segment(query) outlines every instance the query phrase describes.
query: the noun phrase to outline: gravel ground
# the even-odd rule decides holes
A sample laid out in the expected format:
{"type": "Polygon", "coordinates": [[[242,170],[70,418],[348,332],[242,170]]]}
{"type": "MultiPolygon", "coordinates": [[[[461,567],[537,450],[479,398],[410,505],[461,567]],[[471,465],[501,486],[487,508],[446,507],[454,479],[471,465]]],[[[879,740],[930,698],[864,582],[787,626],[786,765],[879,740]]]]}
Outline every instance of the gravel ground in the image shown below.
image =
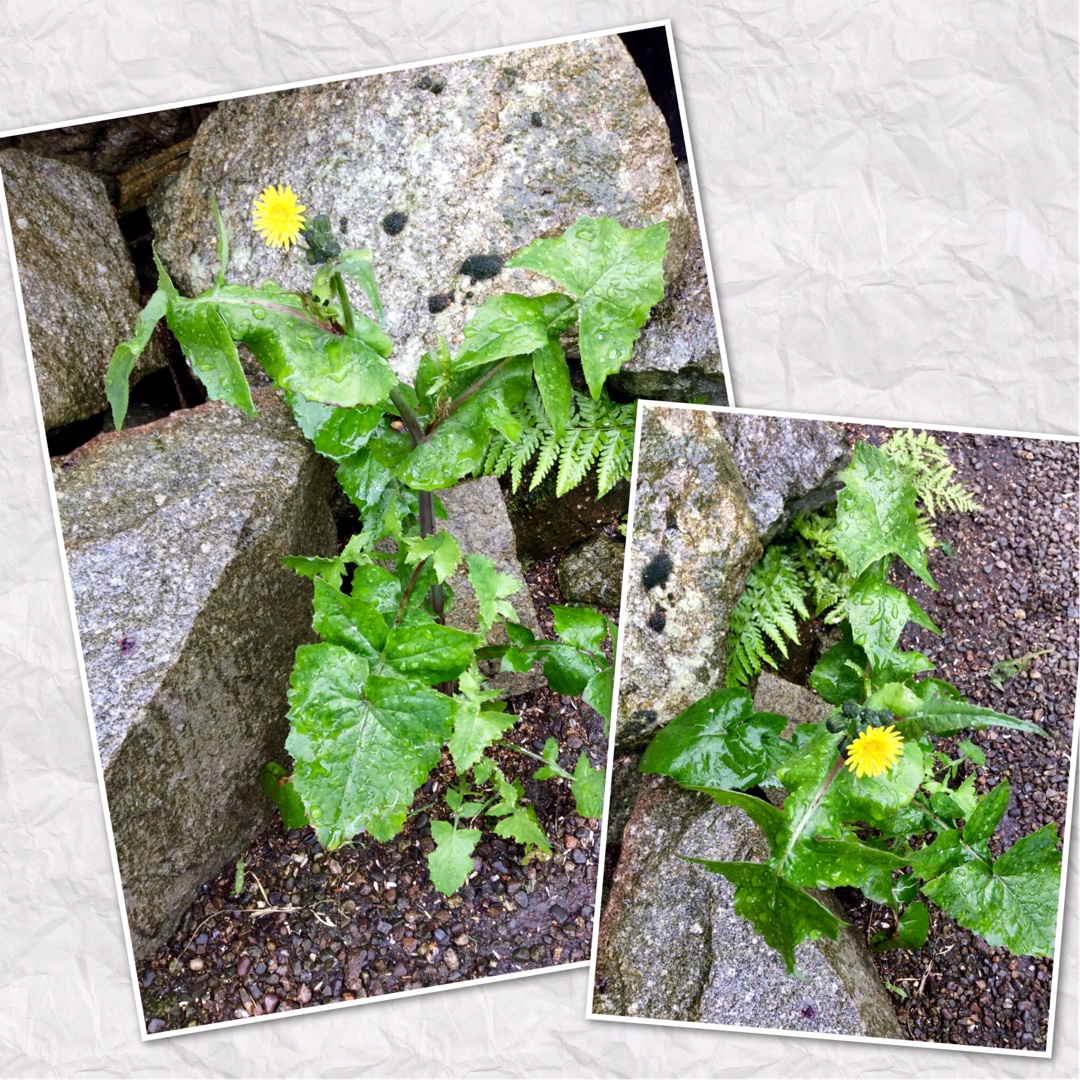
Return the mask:
{"type": "MultiPolygon", "coordinates": [[[[244,883],[235,895],[236,867],[229,865],[202,887],[172,938],[138,969],[147,1030],[151,1033],[400,992],[583,961],[589,958],[596,882],[598,822],[577,817],[572,793],[564,780],[531,781],[538,763],[508,751],[499,760],[509,778],[520,778],[553,847],[553,858],[523,862],[523,847],[487,833],[476,851],[475,872],[459,893],[445,898],[430,885],[424,856],[433,846],[423,810],[391,843],[359,843],[326,854],[310,828],[286,831],[278,820],[244,853],[244,883]]],[[[571,770],[582,747],[594,765],[604,765],[607,745],[600,716],[579,701],[542,690],[511,700],[510,709],[521,717],[507,738],[537,752],[552,735],[563,749],[559,764],[571,770]]],[[[545,633],[551,634],[549,603],[560,603],[554,558],[534,564],[525,575],[545,633]]],[[[418,808],[431,803],[451,773],[445,763],[416,797],[418,808]]]]}
{"type": "MultiPolygon", "coordinates": [[[[1063,837],[1077,690],[1078,611],[1080,534],[1077,523],[1078,445],[936,431],[962,478],[986,509],[973,515],[951,513],[940,517],[935,532],[953,545],[952,559],[939,549],[930,555],[930,569],[940,591],[932,591],[901,566],[896,583],[914,596],[944,633],[939,637],[910,623],[900,645],[922,651],[938,666],[935,674],[955,684],[971,701],[1043,725],[1048,739],[1000,729],[977,732],[969,737],[987,753],[985,767],[962,766],[958,780],[974,770],[979,794],[1007,778],[1012,793],[1009,809],[990,845],[995,856],[1022,837],[1052,821],[1063,837]],[[1050,649],[997,690],[987,679],[992,663],[1050,649]]],[[[900,1022],[912,1039],[977,1046],[1045,1050],[1053,968],[1052,960],[1013,956],[990,946],[931,906],[931,934],[923,950],[877,954],[876,963],[892,994],[900,1022]]],[[[865,928],[867,936],[886,925],[888,912],[851,891],[842,891],[851,920],[865,928]]],[[[862,428],[863,436],[879,435],[882,429],[862,428]]],[[[955,740],[941,740],[941,749],[954,749],[955,740]]]]}

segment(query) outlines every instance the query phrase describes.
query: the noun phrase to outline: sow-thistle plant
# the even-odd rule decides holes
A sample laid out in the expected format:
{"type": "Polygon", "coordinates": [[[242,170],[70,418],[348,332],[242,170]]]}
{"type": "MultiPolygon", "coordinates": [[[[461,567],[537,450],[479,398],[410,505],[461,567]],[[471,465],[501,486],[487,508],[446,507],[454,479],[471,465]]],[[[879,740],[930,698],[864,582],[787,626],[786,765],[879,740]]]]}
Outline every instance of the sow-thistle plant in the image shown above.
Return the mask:
{"type": "Polygon", "coordinates": [[[734,911],[752,923],[796,974],[795,947],[804,941],[838,936],[842,921],[809,890],[849,886],[894,911],[895,928],[875,934],[873,948],[920,948],[926,941],[930,917],[919,893],[992,945],[1023,955],[1052,956],[1056,927],[1061,859],[1055,827],[1049,823],[993,858],[988,842],[1008,808],[1011,788],[1004,780],[980,796],[973,775],[954,787],[957,770],[964,760],[980,766],[986,759],[976,744],[962,740],[956,760],[935,748],[935,740],[992,725],[1043,737],[1039,726],[968,702],[952,684],[926,674],[934,667],[926,655],[897,647],[907,622],[940,632],[918,603],[887,580],[897,555],[926,585],[936,588],[927,563],[927,546],[913,482],[883,451],[860,442],[845,473],[835,510],[818,540],[838,561],[848,584],[838,605],[843,615],[840,641],[825,652],[809,677],[809,685],[834,709],[820,722],[790,727],[785,716],[755,712],[749,691],[739,686],[717,690],[672,720],[650,743],[639,766],[643,772],[670,776],[686,788],[705,792],[720,804],[742,808],[763,831],[771,851],[767,862],[692,860],[734,883],[734,911]],[[773,805],[756,789],[784,789],[773,805]]]}
{"type": "Polygon", "coordinates": [[[539,663],[552,690],[581,698],[609,720],[613,672],[604,644],[615,647],[617,628],[591,608],[552,607],[556,641],[541,640],[519,622],[509,599],[523,587],[483,555],[463,555],[452,535],[436,525],[445,514],[435,493],[482,471],[493,437],[510,446],[523,434],[519,408],[528,394],[555,438],[565,437],[575,402],[561,338],[576,328],[584,376],[593,402],[602,399],[605,380],[625,363],[651,310],[662,298],[667,225],[627,230],[611,219],[584,217],[558,237],[534,241],[507,262],[547,277],[566,291],[534,296],[491,294],[465,324],[462,347],[453,353],[442,339],[420,359],[415,384],[401,383],[388,362],[392,352],[369,250],[343,250],[325,214],[309,218],[290,186],[266,187],[252,205],[253,225],[271,248],[300,247],[315,270],[308,292],[288,292],[270,280],[256,288],[227,283],[228,238],[216,206],[219,268],[212,287],[195,298],[182,297],[158,259],[159,286],[138,318],[133,338],[115,348],[105,383],[118,430],[127,410],[130,372],[162,316],[209,394],[253,415],[254,407],[236,347],[244,343],[284,394],[314,448],[337,463],[337,478],[360,514],[362,529],[335,558],[288,557],[285,565],[313,580],[313,626],[321,641],[298,648],[289,693],[291,771],[269,762],[259,779],[290,828],[309,823],[329,850],[364,832],[380,842],[395,837],[412,811],[415,795],[437,766],[453,767],[443,810],[432,809],[430,878],[444,894],[460,888],[471,872],[482,825],[525,846],[527,856],[551,850],[521,781],[508,778],[490,751],[512,749],[539,761],[533,778],[570,783],[580,815],[595,819],[602,811],[603,775],[581,751],[572,769],[561,766],[554,739],[539,756],[508,739],[515,718],[485,681],[484,666],[493,661],[504,671],[527,672],[539,663]],[[461,570],[475,593],[479,614],[475,632],[445,625],[453,600],[451,578],[461,570]],[[354,308],[350,284],[366,297],[371,316],[354,308]],[[501,626],[504,645],[487,640],[501,626]]]}

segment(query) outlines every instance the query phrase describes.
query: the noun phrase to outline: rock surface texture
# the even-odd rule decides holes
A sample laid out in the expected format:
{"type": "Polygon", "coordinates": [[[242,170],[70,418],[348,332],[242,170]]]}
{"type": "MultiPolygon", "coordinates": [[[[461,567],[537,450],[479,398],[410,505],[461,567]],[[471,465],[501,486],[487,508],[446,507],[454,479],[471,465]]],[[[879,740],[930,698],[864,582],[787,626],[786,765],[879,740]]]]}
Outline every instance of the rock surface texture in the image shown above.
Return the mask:
{"type": "Polygon", "coordinates": [[[850,928],[841,931],[839,940],[802,944],[795,953],[805,981],[788,974],[783,963],[750,924],[732,911],[733,888],[725,879],[679,857],[764,861],[769,851],[761,832],[740,809],[717,805],[705,794],[686,791],[667,778],[647,777],[622,835],[621,857],[601,924],[592,1005],[595,1013],[807,1032],[901,1038],[901,1030],[863,942],[850,928]]]}
{"type": "MultiPolygon", "coordinates": [[[[517,613],[518,622],[526,626],[539,637],[543,636],[532,600],[524,583],[524,573],[515,551],[514,536],[498,482],[494,477],[487,476],[461,482],[453,488],[439,493],[449,518],[439,525],[453,535],[463,555],[474,554],[484,555],[494,561],[498,572],[510,575],[523,583],[522,590],[508,598],[517,613]]],[[[472,632],[477,631],[479,608],[464,565],[449,579],[455,601],[447,616],[447,624],[472,632]]],[[[486,662],[483,667],[490,684],[510,696],[521,694],[546,684],[539,666],[527,673],[499,672],[498,662],[486,662]]],[[[502,628],[493,628],[487,639],[490,644],[505,644],[508,640],[502,628]]]]}
{"type": "Polygon", "coordinates": [[[622,652],[615,753],[621,754],[642,746],[662,726],[724,681],[728,614],[761,550],[746,493],[713,413],[698,410],[643,406],[628,586],[621,624],[622,652]]]}
{"type": "MultiPolygon", "coordinates": [[[[133,264],[101,180],[83,168],[16,150],[4,150],[0,156],[24,306],[44,423],[47,430],[95,415],[106,407],[104,376],[115,346],[131,335],[141,305],[133,264]]],[[[151,340],[136,366],[132,382],[167,362],[157,340],[151,340]]]]}
{"type": "Polygon", "coordinates": [[[716,413],[716,423],[727,440],[734,461],[743,479],[751,512],[762,544],[767,544],[784,530],[799,512],[808,512],[834,500],[840,486],[839,475],[850,461],[852,450],[845,440],[842,425],[829,422],[733,413],[716,413]]]}
{"type": "Polygon", "coordinates": [[[220,404],[209,404],[134,430],[103,435],[56,464],[55,485],[133,947],[140,958],[164,939],[198,887],[243,849],[276,811],[259,790],[258,771],[267,760],[282,756],[287,725],[285,696],[296,646],[311,639],[311,585],[279,564],[285,554],[330,555],[336,550],[336,533],[327,503],[330,469],[311,449],[274,391],[257,391],[254,420],[220,404]]]}
{"type": "Polygon", "coordinates": [[[251,229],[251,202],[267,184],[290,184],[309,214],[327,214],[344,248],[371,247],[399,375],[411,381],[418,359],[442,334],[457,348],[463,322],[490,292],[519,291],[534,294],[551,291],[552,283],[527,271],[502,269],[489,279],[462,272],[463,263],[473,255],[508,257],[535,238],[558,234],[583,215],[610,215],[629,228],[667,221],[672,234],[664,271],[670,289],[678,285],[697,225],[688,213],[665,122],[649,96],[645,82],[617,37],[607,36],[359,79],[227,101],[201,127],[186,167],[150,206],[160,254],[182,290],[199,291],[210,285],[216,264],[211,195],[217,199],[233,239],[229,279],[252,284],[271,277],[290,289],[307,285],[311,271],[300,256],[266,248],[251,229]]]}
{"type": "Polygon", "coordinates": [[[558,581],[562,595],[568,603],[618,608],[621,595],[625,549],[625,543],[601,533],[565,555],[558,564],[558,581]]]}

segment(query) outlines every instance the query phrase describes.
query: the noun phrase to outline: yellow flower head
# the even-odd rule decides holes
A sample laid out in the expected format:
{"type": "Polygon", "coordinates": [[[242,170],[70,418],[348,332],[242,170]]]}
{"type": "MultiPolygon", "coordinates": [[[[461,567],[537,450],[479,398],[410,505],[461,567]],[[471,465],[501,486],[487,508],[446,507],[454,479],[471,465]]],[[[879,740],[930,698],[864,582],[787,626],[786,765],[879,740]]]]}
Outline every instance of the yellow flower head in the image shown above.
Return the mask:
{"type": "Polygon", "coordinates": [[[288,249],[290,245],[295,243],[305,223],[303,212],[307,207],[298,204],[296,196],[289,185],[275,187],[271,185],[263,190],[255,200],[253,206],[254,227],[261,235],[267,246],[288,249]]]}
{"type": "Polygon", "coordinates": [[[886,727],[869,727],[855,738],[848,747],[847,766],[860,779],[864,776],[878,776],[892,767],[902,757],[904,741],[893,725],[886,727]]]}

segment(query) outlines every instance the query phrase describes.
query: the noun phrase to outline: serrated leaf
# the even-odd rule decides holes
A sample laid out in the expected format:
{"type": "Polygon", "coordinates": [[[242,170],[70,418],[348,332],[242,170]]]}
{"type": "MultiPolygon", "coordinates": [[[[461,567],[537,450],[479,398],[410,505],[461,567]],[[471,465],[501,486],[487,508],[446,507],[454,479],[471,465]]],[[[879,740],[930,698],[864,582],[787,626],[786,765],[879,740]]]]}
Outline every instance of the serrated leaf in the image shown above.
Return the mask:
{"type": "Polygon", "coordinates": [[[287,829],[299,829],[310,823],[303,802],[296,790],[288,771],[276,762],[268,762],[259,773],[260,786],[269,799],[277,806],[283,823],[287,829]]]}
{"type": "Polygon", "coordinates": [[[618,371],[632,354],[633,345],[651,310],[664,296],[663,260],[669,237],[665,222],[640,230],[627,230],[612,219],[582,217],[558,238],[536,240],[508,261],[507,266],[529,268],[554,280],[578,298],[580,310],[579,339],[583,369],[593,398],[598,397],[607,376],[618,371]]]}
{"type": "Polygon", "coordinates": [[[378,663],[386,643],[388,628],[386,620],[375,606],[359,598],[346,595],[326,580],[315,579],[313,628],[325,642],[344,646],[364,657],[374,666],[378,663]]]}
{"type": "Polygon", "coordinates": [[[494,561],[484,555],[470,554],[465,557],[468,568],[469,580],[475,592],[479,609],[478,616],[482,632],[486,635],[497,618],[515,620],[519,617],[513,606],[506,598],[519,592],[524,584],[512,576],[497,571],[494,561]]]}
{"type": "Polygon", "coordinates": [[[451,895],[463,886],[474,868],[473,853],[482,835],[480,830],[468,828],[455,828],[452,823],[439,820],[431,820],[431,831],[436,847],[427,857],[430,878],[436,889],[444,895],[451,895]]]}
{"type": "Polygon", "coordinates": [[[381,324],[384,320],[384,312],[372,266],[372,255],[370,249],[341,250],[336,265],[340,271],[358,283],[369,301],[376,319],[381,324]]]}
{"type": "Polygon", "coordinates": [[[581,696],[586,703],[604,718],[605,724],[605,734],[612,718],[614,685],[614,666],[607,666],[602,670],[592,675],[586,684],[581,696]]]}
{"type": "Polygon", "coordinates": [[[854,643],[862,647],[871,663],[877,668],[894,654],[901,633],[910,619],[935,632],[940,632],[915,601],[899,590],[876,578],[871,570],[860,576],[852,586],[849,595],[843,602],[843,608],[848,616],[854,643]]]}
{"type": "Polygon", "coordinates": [[[289,691],[291,730],[285,745],[295,762],[293,781],[323,846],[331,851],[363,829],[379,841],[389,840],[401,829],[415,792],[441,757],[442,746],[450,734],[453,700],[413,680],[368,676],[368,662],[341,645],[317,644],[298,648],[289,691]]]}
{"type": "Polygon", "coordinates": [[[415,490],[432,491],[450,487],[463,477],[481,468],[490,438],[492,413],[506,413],[524,398],[532,378],[531,358],[517,357],[501,361],[481,377],[486,380],[444,420],[434,427],[420,445],[410,449],[393,467],[394,475],[415,490]]]}
{"type": "Polygon", "coordinates": [[[558,768],[559,745],[555,737],[548,737],[541,752],[541,756],[547,765],[537,769],[533,775],[533,779],[540,780],[550,779],[561,774],[558,768]]]}
{"type": "Polygon", "coordinates": [[[366,445],[378,427],[384,414],[379,405],[354,408],[341,408],[310,401],[298,394],[286,394],[286,400],[292,408],[298,424],[319,453],[339,463],[344,461],[366,445]]]}
{"type": "Polygon", "coordinates": [[[639,764],[639,772],[670,776],[685,787],[746,790],[774,775],[777,766],[792,749],[779,738],[788,722],[784,717],[770,713],[756,713],[749,693],[740,689],[720,689],[698,701],[664,726],[651,741],[639,764]]]}
{"type": "MultiPolygon", "coordinates": [[[[551,849],[546,837],[538,822],[534,807],[516,805],[509,814],[501,819],[495,827],[494,831],[497,835],[514,840],[526,846],[527,850],[538,849],[546,855],[551,855],[551,849]]],[[[494,815],[497,808],[493,808],[488,813],[494,815]]]]}
{"type": "Polygon", "coordinates": [[[573,790],[577,812],[584,819],[599,819],[603,812],[606,773],[604,769],[596,769],[591,766],[586,753],[582,751],[575,766],[573,790]]]}
{"type": "Polygon", "coordinates": [[[456,769],[461,773],[477,764],[483,756],[483,751],[495,741],[518,720],[515,714],[482,709],[482,702],[457,700],[454,718],[454,728],[449,740],[449,748],[456,769]]]}
{"type": "Polygon", "coordinates": [[[936,588],[927,568],[926,553],[918,534],[915,489],[897,467],[877,449],[860,441],[855,448],[851,464],[839,476],[845,485],[838,494],[836,522],[832,537],[833,545],[854,576],[859,577],[872,563],[896,553],[926,584],[936,588]]]}
{"type": "Polygon", "coordinates": [[[780,954],[789,972],[797,974],[795,948],[804,941],[825,937],[837,940],[842,922],[827,908],[800,888],[780,879],[774,870],[763,864],[748,862],[725,862],[700,859],[688,859],[722,875],[735,885],[734,909],[737,914],[751,922],[767,943],[780,954]]]}
{"type": "Polygon", "coordinates": [[[408,565],[415,565],[430,556],[439,584],[445,581],[452,575],[462,558],[460,548],[452,535],[444,530],[423,538],[407,537],[405,543],[407,550],[405,560],[408,565]]]}
{"type": "Polygon", "coordinates": [[[561,641],[595,653],[600,651],[603,641],[608,632],[608,622],[603,615],[588,607],[574,607],[558,605],[551,605],[554,629],[561,641]]]}
{"type": "Polygon", "coordinates": [[[313,580],[320,577],[336,588],[340,585],[344,571],[344,566],[340,558],[307,557],[301,556],[285,556],[281,560],[282,565],[303,577],[313,580]]]}
{"type": "Polygon", "coordinates": [[[160,319],[165,316],[169,301],[167,292],[159,287],[151,296],[137,317],[132,337],[118,345],[113,353],[108,366],[105,383],[106,395],[110,404],[115,428],[121,431],[128,407],[130,376],[139,357],[148,343],[160,319]]]}
{"type": "Polygon", "coordinates": [[[906,865],[907,860],[884,850],[873,848],[853,840],[806,837],[795,845],[782,868],[783,875],[793,884],[822,889],[846,886],[859,888],[867,897],[881,904],[889,904],[892,899],[892,873],[906,865]]]}
{"type": "Polygon", "coordinates": [[[962,925],[978,933],[990,946],[1003,946],[1016,955],[1053,956],[1056,931],[1061,861],[1054,825],[1048,825],[1013,845],[990,866],[982,860],[969,861],[924,884],[922,892],[962,925]]]}
{"type": "Polygon", "coordinates": [[[961,845],[958,829],[948,829],[939,832],[931,843],[924,846],[911,857],[912,870],[925,881],[931,880],[955,866],[968,857],[961,845]]]}
{"type": "Polygon", "coordinates": [[[507,357],[527,355],[545,347],[551,338],[572,323],[575,305],[572,299],[561,293],[551,293],[535,298],[507,293],[489,296],[463,328],[464,347],[452,365],[456,371],[482,366],[507,357]]]}

